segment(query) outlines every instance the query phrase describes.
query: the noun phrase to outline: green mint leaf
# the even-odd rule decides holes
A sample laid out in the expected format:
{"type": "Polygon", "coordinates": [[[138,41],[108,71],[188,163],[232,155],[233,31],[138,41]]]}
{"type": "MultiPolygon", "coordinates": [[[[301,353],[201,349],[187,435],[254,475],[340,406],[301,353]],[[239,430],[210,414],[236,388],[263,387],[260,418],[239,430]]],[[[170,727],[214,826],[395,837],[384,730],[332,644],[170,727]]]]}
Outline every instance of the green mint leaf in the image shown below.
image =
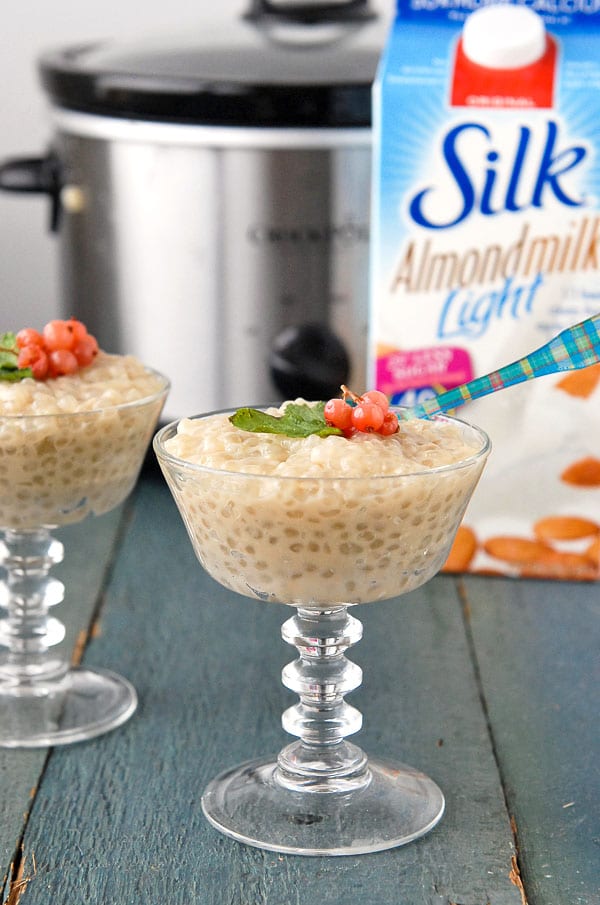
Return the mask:
{"type": "Polygon", "coordinates": [[[16,370],[18,366],[17,363],[17,357],[14,353],[3,348],[0,348],[0,368],[5,369],[16,370]]]}
{"type": "Polygon", "coordinates": [[[0,380],[15,382],[28,377],[33,379],[33,373],[31,368],[12,368],[0,367],[0,380]]]}
{"type": "Polygon", "coordinates": [[[18,351],[15,334],[11,332],[0,333],[0,368],[17,369],[18,351]]]}
{"type": "Polygon", "coordinates": [[[16,334],[13,332],[5,332],[0,335],[0,346],[3,350],[16,352],[17,354],[18,350],[16,339],[16,334]]]}
{"type": "Polygon", "coordinates": [[[0,333],[0,380],[16,382],[27,377],[34,377],[31,368],[18,368],[18,355],[19,351],[16,340],[16,335],[12,332],[0,333]]]}
{"type": "Polygon", "coordinates": [[[305,404],[290,403],[281,416],[276,416],[251,408],[240,408],[229,419],[234,426],[250,432],[272,433],[279,434],[294,438],[303,438],[315,434],[322,437],[343,434],[340,429],[327,424],[324,417],[324,403],[318,403],[313,406],[305,404]]]}

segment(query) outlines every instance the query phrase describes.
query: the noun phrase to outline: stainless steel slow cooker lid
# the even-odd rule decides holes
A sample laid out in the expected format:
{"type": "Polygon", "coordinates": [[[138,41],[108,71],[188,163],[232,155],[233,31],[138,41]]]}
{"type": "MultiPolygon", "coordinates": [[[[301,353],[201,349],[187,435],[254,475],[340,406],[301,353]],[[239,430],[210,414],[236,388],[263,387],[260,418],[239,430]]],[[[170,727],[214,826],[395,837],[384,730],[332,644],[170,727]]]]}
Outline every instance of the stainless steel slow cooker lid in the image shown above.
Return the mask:
{"type": "Polygon", "coordinates": [[[255,0],[246,14],[222,26],[207,26],[202,33],[193,33],[170,41],[164,38],[139,44],[94,43],[48,52],[39,59],[42,82],[55,106],[97,115],[167,122],[236,126],[322,128],[370,127],[371,120],[371,90],[384,38],[384,22],[370,8],[368,0],[290,3],[278,0],[255,0]]]}

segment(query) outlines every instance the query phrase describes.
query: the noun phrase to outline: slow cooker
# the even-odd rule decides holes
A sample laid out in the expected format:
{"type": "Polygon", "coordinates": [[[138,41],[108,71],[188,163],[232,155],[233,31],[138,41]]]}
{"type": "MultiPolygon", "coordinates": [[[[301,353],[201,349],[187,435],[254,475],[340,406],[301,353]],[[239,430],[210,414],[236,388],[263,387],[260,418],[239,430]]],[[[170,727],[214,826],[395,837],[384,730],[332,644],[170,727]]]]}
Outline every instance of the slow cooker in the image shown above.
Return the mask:
{"type": "Polygon", "coordinates": [[[255,0],[239,18],[189,31],[188,35],[133,43],[101,42],[48,51],[39,60],[40,77],[51,104],[53,132],[49,153],[37,158],[15,158],[0,165],[0,187],[7,190],[48,193],[60,249],[62,298],[65,315],[81,317],[106,350],[132,353],[171,377],[173,386],[165,417],[252,402],[261,403],[292,397],[320,398],[336,393],[343,382],[364,389],[367,319],[371,141],[371,87],[385,37],[385,24],[367,0],[291,3],[280,0],[255,0]]]}

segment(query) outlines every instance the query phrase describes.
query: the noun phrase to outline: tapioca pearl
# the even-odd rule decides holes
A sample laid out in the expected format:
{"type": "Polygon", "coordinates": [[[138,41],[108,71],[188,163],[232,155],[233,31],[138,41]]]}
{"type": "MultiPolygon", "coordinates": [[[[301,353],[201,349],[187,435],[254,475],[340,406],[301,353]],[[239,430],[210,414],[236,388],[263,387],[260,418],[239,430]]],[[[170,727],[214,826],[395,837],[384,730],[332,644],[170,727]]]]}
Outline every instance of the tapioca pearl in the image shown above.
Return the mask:
{"type": "Polygon", "coordinates": [[[196,502],[188,501],[187,508],[189,515],[194,516],[195,520],[199,521],[202,519],[201,510],[196,502]]]}
{"type": "Polygon", "coordinates": [[[301,552],[304,550],[304,546],[302,543],[296,542],[292,544],[290,544],[288,549],[292,552],[296,554],[301,552]]]}
{"type": "Polygon", "coordinates": [[[300,531],[296,528],[286,526],[283,532],[286,538],[294,538],[300,536],[300,531]]]}
{"type": "Polygon", "coordinates": [[[354,542],[345,542],[340,544],[340,552],[344,555],[355,555],[360,554],[363,550],[362,546],[354,542]]]}
{"type": "Polygon", "coordinates": [[[320,549],[320,545],[315,541],[309,541],[307,545],[309,552],[315,553],[319,551],[320,549]]]}
{"type": "Polygon", "coordinates": [[[110,454],[112,458],[117,458],[129,457],[129,448],[124,446],[119,443],[111,443],[105,445],[104,450],[106,454],[110,449],[110,454]]]}
{"type": "Polygon", "coordinates": [[[287,518],[297,520],[303,518],[303,511],[295,509],[293,510],[288,510],[285,514],[287,518]]]}
{"type": "Polygon", "coordinates": [[[330,568],[326,568],[328,569],[323,570],[320,572],[320,576],[324,579],[328,579],[332,578],[336,574],[334,570],[330,568]]]}
{"type": "Polygon", "coordinates": [[[303,502],[314,494],[314,489],[298,484],[294,488],[292,492],[292,497],[295,503],[299,502],[299,501],[303,502]]]}

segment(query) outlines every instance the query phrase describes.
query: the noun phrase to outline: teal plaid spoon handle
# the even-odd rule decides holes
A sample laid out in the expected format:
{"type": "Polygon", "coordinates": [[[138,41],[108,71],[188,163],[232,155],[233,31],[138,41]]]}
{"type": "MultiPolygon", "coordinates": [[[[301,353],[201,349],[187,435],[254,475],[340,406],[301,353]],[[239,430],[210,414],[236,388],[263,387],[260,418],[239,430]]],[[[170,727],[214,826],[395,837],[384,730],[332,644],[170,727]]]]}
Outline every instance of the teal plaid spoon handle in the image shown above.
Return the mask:
{"type": "Polygon", "coordinates": [[[401,416],[406,420],[411,418],[428,417],[448,410],[457,408],[472,400],[536,377],[558,372],[582,368],[600,361],[600,314],[594,316],[564,330],[547,343],[525,357],[492,372],[428,399],[422,403],[403,410],[401,416]]]}

